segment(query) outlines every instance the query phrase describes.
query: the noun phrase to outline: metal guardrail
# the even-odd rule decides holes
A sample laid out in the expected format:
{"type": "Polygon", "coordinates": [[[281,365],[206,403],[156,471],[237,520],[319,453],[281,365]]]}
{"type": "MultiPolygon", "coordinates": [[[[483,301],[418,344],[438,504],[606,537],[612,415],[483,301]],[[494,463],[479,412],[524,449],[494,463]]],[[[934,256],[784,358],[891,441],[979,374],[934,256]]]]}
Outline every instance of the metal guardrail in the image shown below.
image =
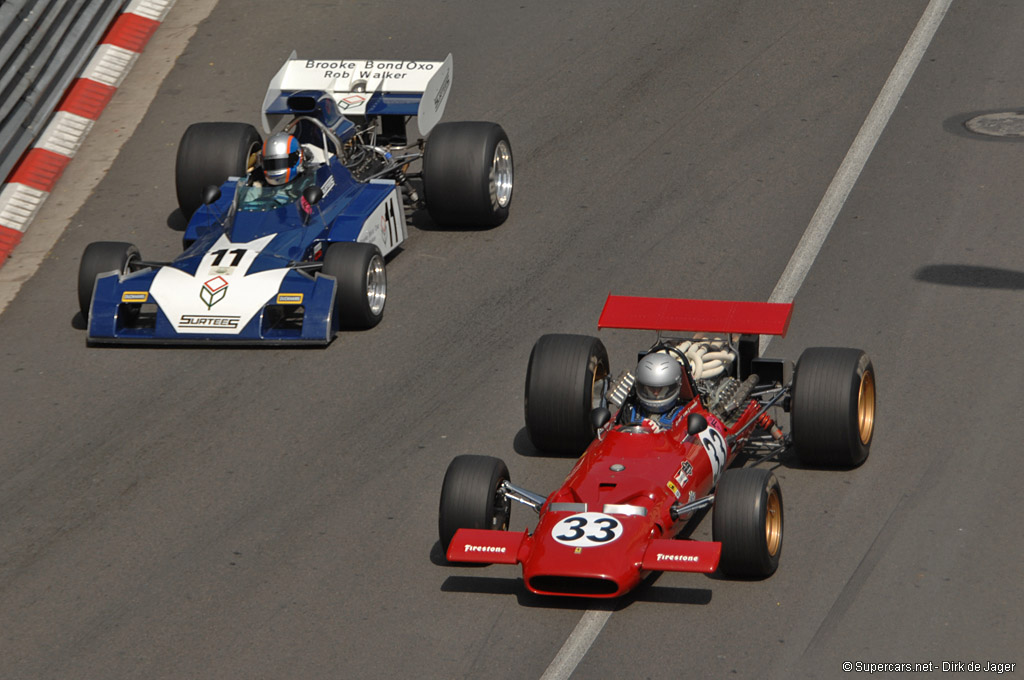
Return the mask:
{"type": "Polygon", "coordinates": [[[0,181],[6,178],[20,157],[43,129],[64,92],[84,66],[115,16],[127,4],[127,0],[4,0],[0,5],[0,181]]]}

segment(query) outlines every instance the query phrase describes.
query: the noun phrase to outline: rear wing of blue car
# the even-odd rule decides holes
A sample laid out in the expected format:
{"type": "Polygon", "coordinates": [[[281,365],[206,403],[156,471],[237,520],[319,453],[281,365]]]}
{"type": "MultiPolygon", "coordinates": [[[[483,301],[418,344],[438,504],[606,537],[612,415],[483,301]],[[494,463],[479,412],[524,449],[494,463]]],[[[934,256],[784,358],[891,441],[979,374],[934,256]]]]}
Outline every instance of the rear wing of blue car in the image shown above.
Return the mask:
{"type": "Polygon", "coordinates": [[[416,116],[420,134],[425,137],[442,116],[451,86],[453,58],[450,53],[442,63],[408,60],[340,59],[331,60],[298,59],[295,51],[271,80],[262,105],[264,130],[268,133],[284,118],[306,115],[318,115],[331,127],[340,116],[392,115],[416,116]]]}

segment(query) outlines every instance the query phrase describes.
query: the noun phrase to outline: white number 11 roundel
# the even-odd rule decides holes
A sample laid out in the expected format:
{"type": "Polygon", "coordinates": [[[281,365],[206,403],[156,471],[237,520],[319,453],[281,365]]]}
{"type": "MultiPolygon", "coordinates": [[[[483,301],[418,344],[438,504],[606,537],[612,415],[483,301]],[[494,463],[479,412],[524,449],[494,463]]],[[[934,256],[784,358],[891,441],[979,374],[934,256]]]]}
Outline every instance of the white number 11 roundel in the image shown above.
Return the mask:
{"type": "Polygon", "coordinates": [[[565,545],[576,547],[595,547],[611,543],[621,536],[623,532],[623,527],[620,521],[613,517],[602,513],[590,512],[584,512],[565,517],[555,524],[552,530],[552,537],[558,542],[565,545]]]}

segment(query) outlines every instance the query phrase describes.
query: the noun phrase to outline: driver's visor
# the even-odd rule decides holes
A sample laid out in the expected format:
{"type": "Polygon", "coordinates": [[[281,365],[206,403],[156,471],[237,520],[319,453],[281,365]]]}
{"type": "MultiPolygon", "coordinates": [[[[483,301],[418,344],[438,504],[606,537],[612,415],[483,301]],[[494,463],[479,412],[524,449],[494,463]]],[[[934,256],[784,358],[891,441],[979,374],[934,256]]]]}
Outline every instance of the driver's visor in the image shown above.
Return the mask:
{"type": "Polygon", "coordinates": [[[645,398],[655,400],[665,399],[678,389],[678,385],[672,384],[670,385],[660,386],[638,385],[637,390],[640,395],[645,398]]]}
{"type": "Polygon", "coordinates": [[[286,170],[296,166],[299,162],[300,158],[300,151],[291,152],[286,158],[264,158],[263,164],[266,171],[275,171],[286,170]]]}

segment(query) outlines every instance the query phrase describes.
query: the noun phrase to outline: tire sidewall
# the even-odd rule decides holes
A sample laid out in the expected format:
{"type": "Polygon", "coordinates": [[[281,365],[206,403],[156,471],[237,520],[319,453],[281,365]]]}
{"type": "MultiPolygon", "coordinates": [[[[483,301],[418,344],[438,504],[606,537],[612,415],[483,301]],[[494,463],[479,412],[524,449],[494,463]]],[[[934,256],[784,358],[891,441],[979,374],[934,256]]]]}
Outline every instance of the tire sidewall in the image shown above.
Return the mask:
{"type": "Polygon", "coordinates": [[[781,489],[777,478],[771,471],[760,468],[742,468],[726,471],[716,490],[716,499],[712,520],[713,539],[722,543],[720,566],[723,572],[731,576],[765,578],[773,574],[777,569],[782,552],[784,535],[784,507],[781,489]],[[766,528],[770,496],[774,489],[779,501],[779,543],[774,554],[769,552],[766,528]]]}
{"type": "Polygon", "coordinates": [[[514,158],[508,136],[499,124],[484,122],[454,122],[440,124],[434,128],[425,145],[423,164],[424,196],[429,214],[436,223],[443,226],[468,227],[491,227],[499,225],[507,219],[514,191],[514,158]],[[496,196],[492,196],[490,189],[494,174],[494,159],[497,148],[502,142],[507,146],[512,170],[512,185],[506,206],[498,204],[496,196]]]}
{"type": "Polygon", "coordinates": [[[139,259],[140,255],[138,248],[133,244],[121,242],[95,242],[88,245],[84,251],[79,265],[78,292],[80,311],[84,321],[88,323],[91,307],[91,303],[95,289],[96,278],[101,274],[112,271],[117,271],[122,275],[126,273],[130,262],[134,259],[139,259]]]}
{"type": "Polygon", "coordinates": [[[369,329],[379,324],[383,317],[386,307],[386,266],[378,248],[374,244],[345,242],[330,244],[325,255],[321,273],[335,278],[336,284],[333,313],[335,317],[337,327],[345,329],[369,329]],[[375,260],[379,261],[384,270],[385,284],[385,301],[378,314],[373,313],[366,295],[366,287],[368,270],[375,260]]]}
{"type": "Polygon", "coordinates": [[[201,195],[206,186],[213,185],[220,186],[231,176],[243,176],[248,168],[248,163],[253,150],[258,150],[262,140],[257,130],[251,125],[243,123],[204,123],[191,124],[184,133],[178,147],[175,168],[175,186],[180,210],[187,220],[202,204],[201,195]]]}
{"type": "Polygon", "coordinates": [[[874,385],[874,369],[869,356],[863,351],[850,348],[807,348],[798,361],[794,380],[791,425],[796,453],[805,465],[829,467],[855,467],[861,465],[869,455],[874,429],[866,443],[860,440],[860,422],[859,399],[861,387],[866,373],[870,372],[874,385]],[[832,381],[822,386],[825,375],[832,381]],[[836,411],[829,411],[824,405],[832,406],[836,411]]]}
{"type": "Polygon", "coordinates": [[[542,336],[534,345],[529,359],[524,394],[524,417],[528,435],[535,447],[548,453],[564,455],[579,455],[593,439],[595,434],[591,418],[593,407],[593,389],[599,370],[607,377],[610,372],[607,350],[599,339],[591,336],[553,334],[542,336]]]}
{"type": "Polygon", "coordinates": [[[502,483],[510,479],[507,467],[503,461],[497,458],[475,455],[461,455],[452,460],[447,469],[442,486],[438,514],[439,539],[443,550],[447,550],[456,531],[463,528],[507,530],[510,518],[510,502],[506,499],[503,504],[502,517],[496,510],[497,490],[502,483]],[[467,485],[472,485],[473,489],[467,489],[467,485]]]}

